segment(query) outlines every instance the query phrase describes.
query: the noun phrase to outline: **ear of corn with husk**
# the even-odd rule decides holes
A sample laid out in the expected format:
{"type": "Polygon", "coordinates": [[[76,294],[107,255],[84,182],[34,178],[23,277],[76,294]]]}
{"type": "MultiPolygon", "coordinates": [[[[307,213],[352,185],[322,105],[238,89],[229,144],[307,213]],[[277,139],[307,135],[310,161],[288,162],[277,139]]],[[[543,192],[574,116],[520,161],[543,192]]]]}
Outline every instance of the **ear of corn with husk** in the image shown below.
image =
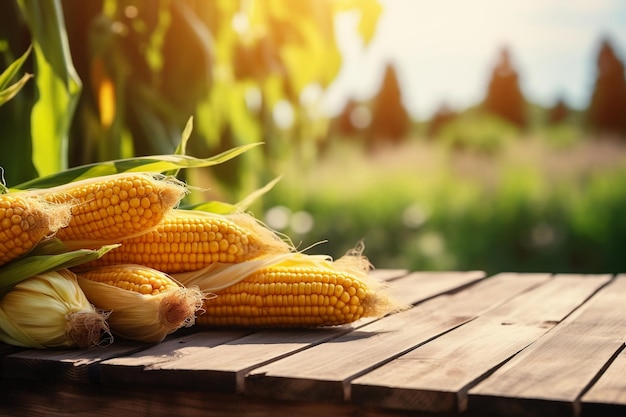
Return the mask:
{"type": "Polygon", "coordinates": [[[124,239],[142,234],[152,229],[161,222],[165,214],[178,205],[187,191],[181,182],[172,178],[146,173],[122,173],[106,176],[86,179],[51,188],[33,191],[49,202],[67,204],[71,205],[71,216],[67,225],[58,230],[57,237],[71,248],[91,248],[118,242],[124,239]]]}
{"type": "Polygon", "coordinates": [[[121,245],[101,258],[85,266],[89,267],[131,263],[144,265],[168,273],[179,273],[199,270],[215,263],[238,263],[259,257],[288,253],[294,249],[273,231],[262,225],[251,215],[243,212],[226,215],[190,210],[175,209],[165,215],[162,222],[152,230],[141,235],[120,241],[121,245]]]}
{"type": "Polygon", "coordinates": [[[160,342],[169,334],[180,328],[193,325],[196,313],[202,306],[204,295],[199,289],[191,286],[184,287],[163,272],[140,265],[131,264],[102,267],[78,273],[78,282],[89,300],[98,308],[111,312],[108,321],[113,333],[127,339],[145,342],[160,342]]]}
{"type": "Polygon", "coordinates": [[[217,296],[204,301],[204,313],[196,319],[199,325],[220,326],[303,327],[344,325],[365,317],[378,317],[404,307],[392,300],[385,290],[385,285],[368,275],[370,264],[357,250],[333,262],[326,257],[306,255],[301,253],[268,257],[263,265],[250,266],[248,262],[211,268],[193,273],[175,274],[176,278],[186,285],[198,285],[202,291],[212,291],[217,296]],[[225,277],[232,277],[232,285],[227,285],[226,280],[215,280],[215,272],[225,277]]]}
{"type": "Polygon", "coordinates": [[[70,204],[60,204],[48,202],[36,194],[28,192],[15,192],[6,194],[0,194],[0,267],[5,264],[26,254],[47,237],[52,236],[59,229],[67,225],[70,221],[70,204]]]}
{"type": "Polygon", "coordinates": [[[110,343],[112,340],[106,320],[106,313],[97,311],[81,290],[73,273],[64,269],[31,277],[21,282],[0,299],[0,341],[14,345],[35,348],[76,347],[85,348],[110,343]]]}

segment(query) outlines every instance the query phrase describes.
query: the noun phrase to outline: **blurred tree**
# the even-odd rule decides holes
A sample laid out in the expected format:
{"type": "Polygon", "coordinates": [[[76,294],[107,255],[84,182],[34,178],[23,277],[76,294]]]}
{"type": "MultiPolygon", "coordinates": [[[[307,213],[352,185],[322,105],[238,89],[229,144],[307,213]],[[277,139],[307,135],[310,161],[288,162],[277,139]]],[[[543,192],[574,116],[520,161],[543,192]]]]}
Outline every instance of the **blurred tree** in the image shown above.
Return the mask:
{"type": "Polygon", "coordinates": [[[488,86],[486,97],[484,101],[484,106],[487,111],[504,118],[514,124],[520,127],[524,127],[528,124],[525,112],[526,102],[519,86],[518,75],[512,64],[510,54],[508,48],[503,47],[500,52],[499,59],[492,73],[488,86]]]}
{"type": "Polygon", "coordinates": [[[570,113],[570,110],[565,101],[562,97],[559,97],[553,107],[549,109],[547,116],[547,124],[557,124],[566,121],[570,113]]]}
{"type": "Polygon", "coordinates": [[[588,121],[592,129],[600,133],[617,133],[626,134],[626,81],[624,71],[624,65],[617,56],[611,43],[608,39],[604,39],[601,44],[597,59],[597,72],[595,84],[588,110],[588,121]]]}
{"type": "Polygon", "coordinates": [[[368,138],[368,147],[371,149],[381,143],[389,143],[396,144],[407,138],[411,125],[411,119],[403,103],[402,93],[394,64],[388,63],[385,70],[381,86],[378,92],[373,99],[372,104],[372,116],[368,138]]]}
{"type": "Polygon", "coordinates": [[[433,116],[428,124],[427,133],[428,137],[432,138],[438,135],[442,128],[457,117],[457,113],[445,103],[441,104],[441,105],[433,116]]]}
{"type": "Polygon", "coordinates": [[[371,120],[371,111],[365,103],[361,103],[353,99],[349,99],[343,109],[337,118],[337,130],[341,135],[350,136],[361,134],[369,127],[371,120]]]}

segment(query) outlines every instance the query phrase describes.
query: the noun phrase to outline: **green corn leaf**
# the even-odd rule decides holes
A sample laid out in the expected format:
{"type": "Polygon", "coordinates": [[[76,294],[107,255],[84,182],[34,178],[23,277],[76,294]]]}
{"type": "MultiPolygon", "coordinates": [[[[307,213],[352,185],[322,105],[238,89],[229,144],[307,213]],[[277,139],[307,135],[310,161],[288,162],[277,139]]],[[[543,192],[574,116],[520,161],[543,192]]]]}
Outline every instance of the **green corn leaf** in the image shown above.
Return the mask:
{"type": "Polygon", "coordinates": [[[237,203],[236,206],[241,210],[245,210],[249,208],[256,200],[271,190],[282,178],[282,176],[279,176],[261,188],[256,190],[237,203]]]}
{"type": "Polygon", "coordinates": [[[182,134],[181,141],[175,151],[175,154],[180,155],[186,155],[186,147],[189,139],[193,130],[193,117],[190,117],[184,129],[182,134]]]}
{"type": "Polygon", "coordinates": [[[32,51],[32,47],[31,45],[22,56],[10,64],[0,75],[0,106],[12,99],[33,76],[32,74],[24,74],[19,80],[12,84],[10,83],[18,74],[24,63],[32,51]]]}
{"type": "Polygon", "coordinates": [[[242,200],[235,204],[232,204],[220,201],[209,201],[196,204],[186,205],[180,207],[181,209],[205,211],[217,214],[229,214],[246,210],[251,206],[251,204],[263,195],[270,191],[282,178],[282,176],[276,178],[261,188],[251,193],[242,200]]]}
{"type": "Polygon", "coordinates": [[[83,179],[126,172],[148,172],[163,173],[171,170],[191,168],[210,167],[227,161],[260,144],[256,143],[233,148],[209,158],[196,158],[191,156],[174,154],[137,157],[84,165],[68,169],[57,173],[27,181],[12,188],[16,190],[22,190],[38,188],[48,188],[83,179]]]}
{"type": "MultiPolygon", "coordinates": [[[[175,151],[175,155],[186,155],[186,149],[187,143],[190,137],[193,130],[193,116],[189,118],[189,119],[182,133],[181,140],[175,151]]],[[[177,176],[180,170],[181,169],[174,169],[176,170],[171,170],[164,173],[166,175],[177,176]]]]}
{"type": "Polygon", "coordinates": [[[9,189],[6,185],[6,183],[4,177],[4,168],[0,166],[0,194],[5,194],[9,192],[9,189]]]}
{"type": "Polygon", "coordinates": [[[110,250],[120,245],[108,245],[96,250],[84,249],[70,251],[59,241],[54,239],[42,243],[29,254],[24,257],[9,263],[0,268],[0,298],[12,289],[15,285],[24,280],[33,276],[62,269],[74,267],[98,259],[110,250]]]}
{"type": "Polygon", "coordinates": [[[82,86],[73,64],[60,0],[18,0],[18,4],[32,36],[36,71],[35,80],[37,91],[37,100],[32,108],[31,117],[32,162],[40,175],[47,175],[63,170],[68,166],[67,157],[68,135],[69,128],[82,86]]]}
{"type": "Polygon", "coordinates": [[[11,82],[18,74],[21,68],[26,60],[29,56],[32,50],[32,44],[23,55],[19,58],[10,64],[0,75],[0,91],[7,89],[11,82]]]}
{"type": "Polygon", "coordinates": [[[0,91],[0,106],[12,99],[33,76],[32,74],[24,74],[24,76],[18,81],[7,88],[0,91]]]}

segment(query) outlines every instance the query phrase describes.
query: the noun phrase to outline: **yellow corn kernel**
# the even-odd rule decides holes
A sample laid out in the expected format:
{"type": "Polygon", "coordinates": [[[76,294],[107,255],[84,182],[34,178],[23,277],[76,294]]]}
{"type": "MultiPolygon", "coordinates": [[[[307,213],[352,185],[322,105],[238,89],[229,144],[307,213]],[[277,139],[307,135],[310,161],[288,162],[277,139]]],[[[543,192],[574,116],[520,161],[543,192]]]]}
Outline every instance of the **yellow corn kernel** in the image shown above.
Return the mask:
{"type": "Polygon", "coordinates": [[[237,263],[257,257],[290,252],[292,248],[272,231],[262,226],[250,214],[240,213],[233,215],[221,215],[197,211],[175,209],[165,215],[163,221],[152,230],[141,235],[120,241],[121,246],[112,250],[99,259],[87,265],[89,267],[131,263],[144,265],[168,273],[178,273],[198,270],[214,263],[237,263]]]}
{"type": "Polygon", "coordinates": [[[123,265],[119,266],[102,267],[85,271],[79,274],[81,278],[86,279],[146,295],[154,295],[181,287],[167,275],[149,268],[138,265],[123,265]]]}
{"type": "Polygon", "coordinates": [[[228,288],[214,293],[218,296],[205,302],[205,313],[197,318],[197,323],[201,325],[254,326],[328,326],[346,324],[360,319],[364,314],[369,294],[367,288],[363,282],[348,274],[329,270],[319,270],[312,268],[274,266],[265,268],[228,288]],[[315,286],[322,281],[329,281],[329,285],[315,286]],[[350,295],[349,288],[355,295],[350,295]]]}
{"type": "Polygon", "coordinates": [[[47,236],[54,234],[58,228],[66,225],[69,220],[69,205],[53,205],[41,200],[36,196],[28,192],[16,192],[18,193],[0,195],[0,266],[23,255],[29,251],[47,236]]]}
{"type": "Polygon", "coordinates": [[[239,272],[248,262],[223,267],[219,273],[226,277],[233,277],[232,285],[215,287],[217,281],[209,270],[203,274],[180,274],[175,276],[185,285],[194,283],[204,292],[212,291],[217,297],[204,300],[204,313],[195,319],[198,325],[217,326],[294,327],[330,326],[347,324],[364,317],[383,315],[400,307],[387,296],[382,284],[367,274],[369,263],[364,257],[349,255],[335,262],[315,256],[304,255],[298,253],[291,256],[278,256],[276,263],[262,266],[242,277],[239,272]]]}
{"type": "Polygon", "coordinates": [[[91,303],[97,308],[111,312],[107,320],[111,330],[114,334],[127,339],[153,343],[162,341],[167,335],[182,327],[191,326],[195,321],[196,312],[202,307],[203,293],[195,287],[184,287],[163,272],[140,265],[129,264],[101,267],[77,273],[78,283],[91,303]]]}
{"type": "Polygon", "coordinates": [[[81,242],[76,245],[89,246],[105,243],[116,243],[120,240],[146,232],[160,223],[164,215],[179,203],[186,191],[182,184],[175,181],[143,173],[123,173],[83,180],[40,191],[48,201],[70,203],[72,216],[68,225],[58,231],[57,237],[65,242],[81,242]]]}

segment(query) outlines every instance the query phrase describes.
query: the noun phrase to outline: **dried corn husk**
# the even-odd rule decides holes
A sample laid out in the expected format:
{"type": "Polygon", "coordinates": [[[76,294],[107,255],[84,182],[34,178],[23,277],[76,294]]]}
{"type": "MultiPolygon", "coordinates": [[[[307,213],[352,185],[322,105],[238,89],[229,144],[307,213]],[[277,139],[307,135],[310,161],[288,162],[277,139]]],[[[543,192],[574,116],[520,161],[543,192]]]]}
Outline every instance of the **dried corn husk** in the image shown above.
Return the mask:
{"type": "Polygon", "coordinates": [[[89,300],[98,308],[111,312],[108,321],[113,333],[124,338],[143,342],[156,343],[160,342],[168,335],[182,327],[188,327],[194,324],[196,314],[202,307],[205,296],[197,287],[184,287],[165,273],[145,266],[128,264],[97,268],[99,269],[115,271],[119,273],[120,269],[129,268],[143,269],[152,273],[160,278],[171,280],[174,285],[168,286],[168,289],[157,294],[144,294],[131,290],[122,288],[102,282],[93,281],[84,277],[85,271],[78,272],[78,282],[89,300]]]}

